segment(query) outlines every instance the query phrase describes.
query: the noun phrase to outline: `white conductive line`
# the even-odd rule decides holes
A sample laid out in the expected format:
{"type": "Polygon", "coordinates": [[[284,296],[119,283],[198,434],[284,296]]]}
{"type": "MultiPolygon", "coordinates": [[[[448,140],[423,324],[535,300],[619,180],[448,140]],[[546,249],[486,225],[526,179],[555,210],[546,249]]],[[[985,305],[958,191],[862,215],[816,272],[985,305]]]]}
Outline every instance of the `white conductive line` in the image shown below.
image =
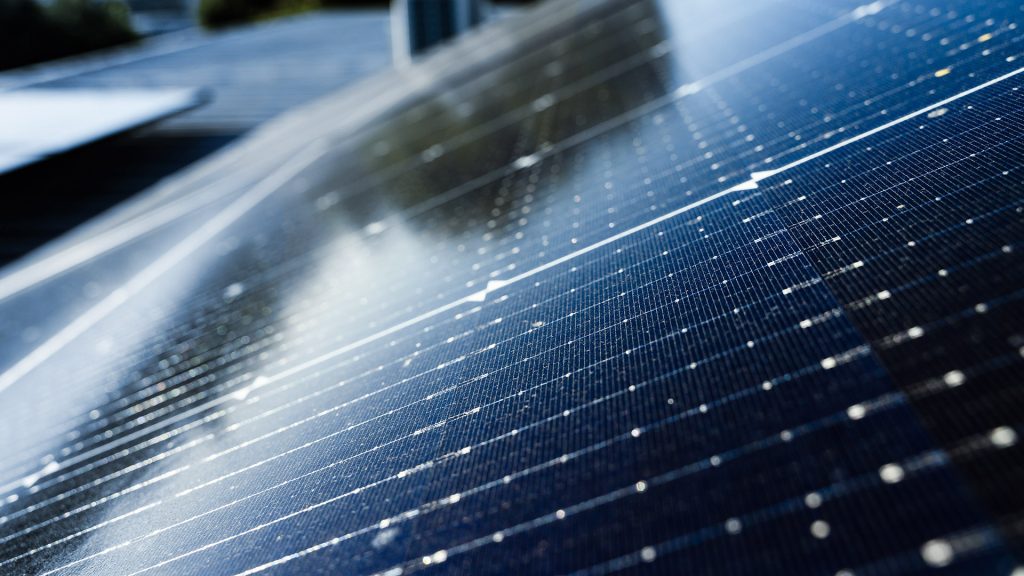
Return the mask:
{"type": "MultiPolygon", "coordinates": [[[[135,440],[149,435],[159,429],[167,428],[213,407],[227,403],[233,400],[244,400],[253,392],[266,386],[268,379],[264,376],[258,376],[244,388],[235,392],[219,396],[214,399],[196,404],[184,412],[175,415],[154,425],[144,427],[126,435],[120,436],[115,440],[99,444],[68,459],[61,461],[57,468],[63,470],[76,465],[81,462],[94,459],[96,456],[133,442],[135,440]]],[[[325,415],[350,404],[355,401],[369,397],[372,393],[358,397],[327,410],[322,410],[312,417],[316,418],[325,415]]],[[[437,369],[432,367],[430,370],[424,371],[377,390],[379,392],[395,386],[424,376],[437,369]]],[[[299,402],[305,401],[326,391],[341,385],[339,384],[328,388],[320,389],[315,393],[292,399],[285,407],[290,407],[299,402]]],[[[24,477],[0,487],[0,495],[25,485],[24,477]]],[[[256,419],[272,414],[276,409],[259,414],[254,417],[235,424],[239,426],[251,423],[256,419]]],[[[346,382],[356,382],[372,373],[376,373],[378,369],[374,368],[356,376],[346,382]]],[[[610,301],[615,298],[609,298],[577,311],[582,312],[610,301]]],[[[627,292],[631,292],[654,285],[654,280],[631,289],[627,292]]],[[[518,335],[492,344],[491,346],[506,344],[522,335],[518,335]]],[[[639,266],[661,256],[657,256],[632,264],[630,268],[639,266]]],[[[524,308],[510,314],[509,316],[516,316],[529,309],[524,308]]],[[[438,344],[433,344],[420,351],[432,350],[438,344]]],[[[729,277],[729,281],[734,281],[742,276],[729,277]]],[[[702,291],[698,291],[685,297],[690,298],[702,291]]],[[[491,347],[481,349],[470,354],[479,353],[491,347]]],[[[598,282],[597,279],[583,285],[584,286],[598,282]]],[[[298,422],[307,422],[313,418],[307,418],[298,422]]],[[[688,327],[692,329],[698,328],[699,324],[688,327]]],[[[684,248],[690,244],[685,244],[675,249],[684,248]]],[[[710,259],[699,262],[704,263],[710,262],[710,259]]],[[[44,470],[42,476],[50,474],[44,470]]],[[[642,316],[637,316],[629,319],[634,320],[642,316]]],[[[564,320],[568,317],[562,317],[557,320],[564,320]]],[[[413,405],[409,403],[402,408],[413,405]]],[[[590,333],[591,337],[598,332],[590,333]]],[[[4,540],[0,538],[0,545],[4,540]]],[[[527,359],[535,358],[535,355],[527,359]]],[[[401,362],[401,358],[395,362],[401,362]]],[[[134,449],[138,445],[132,445],[134,449]]],[[[724,318],[724,316],[714,318],[724,318]]],[[[0,561],[0,566],[4,565],[0,561]]],[[[762,302],[759,300],[754,303],[762,302]]]]}
{"type": "Polygon", "coordinates": [[[136,295],[244,215],[317,159],[326,151],[321,144],[315,144],[301,151],[287,163],[261,181],[245,194],[233,202],[202,226],[154,261],[116,290],[78,317],[0,375],[0,392],[4,391],[95,325],[131,298],[136,295]]]}
{"type": "Polygon", "coordinates": [[[733,193],[757,188],[760,181],[798,166],[919,116],[969,95],[1023,73],[1024,66],[1015,70],[954,95],[814,153],[808,155],[776,169],[752,173],[750,179],[669,212],[565,255],[505,280],[496,280],[489,282],[486,288],[373,334],[268,377],[264,384],[269,384],[373,342],[464,304],[484,301],[489,294],[510,284],[518,282],[589,253],[733,193]]]}
{"type": "Polygon", "coordinates": [[[856,8],[835,19],[793,37],[772,47],[726,67],[703,78],[683,85],[676,89],[673,95],[677,97],[693,94],[710,85],[766,62],[789,51],[826,35],[864,17],[876,14],[888,6],[889,2],[876,1],[856,8]]]}
{"type": "Polygon", "coordinates": [[[261,387],[277,381],[378,340],[406,328],[449,311],[467,303],[476,303],[484,301],[490,293],[515,282],[523,280],[648,228],[704,205],[741,189],[748,189],[743,183],[684,206],[551,261],[524,272],[507,280],[490,281],[484,289],[423,313],[417,316],[294,366],[282,372],[269,376],[261,383],[261,387]]]}
{"type": "MultiPolygon", "coordinates": [[[[489,292],[497,290],[512,282],[517,281],[563,262],[579,254],[588,252],[614,241],[639,229],[645,228],[671,217],[674,213],[669,213],[632,229],[587,247],[567,256],[551,262],[508,280],[489,283],[485,289],[456,301],[441,308],[450,309],[461,302],[484,300],[489,292]]],[[[929,110],[963,96],[979,90],[987,85],[991,85],[1003,79],[1013,76],[1023,70],[1019,70],[977,87],[965,91],[956,96],[912,114],[907,115],[899,119],[871,132],[876,133],[884,128],[915,117],[929,110]]],[[[676,214],[738,190],[756,188],[756,181],[749,187],[749,181],[723,191],[713,196],[694,203],[675,211],[676,214]]],[[[388,329],[388,333],[398,330],[418,321],[423,315],[417,317],[388,329]]],[[[835,149],[847,144],[863,139],[864,135],[853,138],[831,148],[835,149]]],[[[776,171],[775,173],[803,163],[811,158],[805,160],[792,163],[776,171]]],[[[818,157],[827,152],[818,152],[811,157],[818,157]]],[[[361,345],[357,342],[348,346],[361,345]]]]}
{"type": "MultiPolygon", "coordinates": [[[[203,236],[211,237],[239,217],[252,206],[245,207],[240,214],[231,217],[237,206],[245,205],[265,190],[264,197],[274,190],[267,190],[267,183],[272,183],[275,189],[308,164],[296,164],[293,159],[266,178],[251,191],[229,206],[224,211],[119,289],[100,302],[17,363],[0,375],[0,393],[6,389],[126,301],[131,296],[209,239],[205,238],[195,243],[191,239],[203,236]],[[207,230],[208,226],[216,225],[222,215],[229,219],[211,234],[207,230]]],[[[481,302],[488,293],[509,283],[528,277],[721,197],[732,192],[756,188],[756,177],[750,181],[735,186],[536,268],[507,281],[490,282],[487,289],[432,310],[268,378],[261,386],[357,348],[469,302],[481,302]]],[[[865,16],[877,13],[885,7],[884,2],[875,2],[857,8],[843,16],[810,31],[795,37],[763,53],[733,65],[696,82],[685,85],[669,96],[670,101],[697,91],[726,77],[731,76],[865,16]]],[[[67,268],[60,265],[43,271],[41,278],[31,278],[28,282],[33,283],[67,268]]],[[[11,286],[10,294],[25,289],[25,285],[11,286]]],[[[7,287],[0,278],[0,292],[7,287]]],[[[323,154],[325,150],[319,150],[315,156],[323,154]]],[[[642,112],[648,112],[647,107],[641,107],[642,112]]],[[[251,204],[259,203],[260,197],[251,204]]]]}
{"type": "MultiPolygon", "coordinates": [[[[217,199],[203,196],[197,198],[193,196],[191,204],[177,203],[119,226],[110,231],[82,241],[55,254],[0,278],[0,301],[7,298],[129,242],[161,226],[212,202],[217,199]]],[[[636,109],[629,111],[607,123],[598,126],[600,133],[639,115],[645,114],[666,104],[699,91],[726,78],[733,76],[866,16],[876,14],[888,5],[883,2],[877,1],[856,8],[840,17],[700,79],[684,84],[671,93],[636,109]]],[[[505,175],[507,166],[492,172],[494,176],[505,175]]],[[[201,190],[219,185],[220,179],[204,186],[201,190]]],[[[576,140],[571,139],[558,147],[559,151],[576,140]]],[[[555,152],[553,148],[533,161],[555,152]]],[[[514,112],[507,115],[514,120],[519,117],[514,112]]],[[[531,103],[524,107],[532,109],[535,104],[531,103]]],[[[508,125],[496,121],[495,126],[508,125]]],[[[592,131],[582,133],[590,136],[592,131]]],[[[483,182],[491,179],[485,176],[483,182]]]]}
{"type": "Polygon", "coordinates": [[[1024,66],[956,94],[945,99],[915,111],[816,152],[798,159],[779,168],[770,170],[756,172],[751,175],[751,179],[754,183],[813,160],[853,143],[862,140],[896,125],[925,114],[951,103],[959,99],[1018,75],[1024,72],[1024,66]]]}
{"type": "MultiPolygon", "coordinates": [[[[749,190],[757,187],[756,180],[752,179],[658,217],[516,276],[511,279],[488,282],[487,288],[398,324],[293,367],[283,372],[268,377],[264,384],[268,384],[338,356],[469,302],[482,302],[489,293],[506,285],[529,277],[693,209],[736,191],[749,190]]],[[[799,35],[756,56],[742,61],[698,81],[684,85],[667,97],[669,101],[697,92],[702,88],[743,71],[826,34],[862,17],[878,13],[887,5],[883,2],[874,2],[855,9],[843,16],[810,31],[799,35]]],[[[646,112],[661,106],[665,102],[655,101],[653,106],[641,106],[639,110],[646,112]]],[[[564,147],[560,145],[551,149],[548,154],[564,147]]],[[[624,117],[632,117],[628,112],[624,117]]]]}
{"type": "MultiPolygon", "coordinates": [[[[369,454],[382,448],[418,435],[427,430],[435,429],[461,418],[474,415],[485,409],[497,406],[518,396],[523,392],[511,394],[425,426],[410,434],[399,437],[361,452],[343,458],[316,470],[287,480],[275,486],[241,498],[198,515],[163,528],[156,530],[138,538],[133,538],[118,545],[95,554],[81,558],[61,568],[80,563],[113,550],[118,549],[164,532],[168,530],[185,524],[208,514],[247,500],[276,488],[348,462],[355,458],[369,454]]],[[[264,459],[243,468],[233,470],[210,481],[197,485],[175,494],[175,498],[183,497],[201,489],[206,488],[240,473],[254,469],[278,458],[312,446],[327,439],[335,437],[339,434],[366,425],[382,416],[394,414],[431,398],[427,397],[404,405],[372,418],[359,422],[339,431],[318,438],[289,450],[264,459]]],[[[559,413],[518,428],[513,432],[506,432],[498,436],[476,443],[457,452],[453,452],[443,456],[432,462],[439,462],[455,454],[464,454],[463,450],[467,451],[474,450],[493,443],[497,441],[564,417],[565,414],[559,413]]],[[[663,376],[659,376],[640,383],[628,391],[620,390],[583,404],[575,406],[571,412],[575,414],[587,408],[602,404],[610,399],[656,383],[661,380],[663,376]]],[[[524,389],[526,391],[537,390],[568,378],[574,373],[584,373],[588,370],[612,360],[614,355],[580,368],[568,374],[562,375],[524,389]]],[[[639,345],[634,350],[654,345],[665,340],[686,332],[686,328],[639,345]]],[[[688,329],[692,330],[733,314],[732,310],[720,315],[704,319],[698,323],[689,325],[688,329]]],[[[716,405],[728,403],[740,397],[728,395],[708,402],[704,405],[716,405]]],[[[439,393],[447,393],[465,385],[470,385],[488,375],[484,374],[464,381],[457,386],[439,393]]],[[[243,443],[206,457],[204,462],[228,453],[247,444],[243,443]]],[[[18,536],[33,531],[38,527],[49,524],[57,520],[64,520],[65,514],[20,532],[18,536]]],[[[724,355],[716,355],[704,357],[699,361],[701,364],[717,360],[727,356],[728,352],[724,355]]],[[[171,470],[160,477],[169,477],[187,469],[192,465],[187,465],[171,470]]],[[[0,562],[0,567],[31,554],[27,553],[0,562]]],[[[772,340],[778,337],[783,333],[794,330],[794,326],[765,337],[772,340]]],[[[300,422],[307,422],[333,411],[335,409],[328,409],[300,422]]],[[[261,437],[265,439],[271,435],[291,428],[295,424],[290,424],[261,437]]],[[[418,470],[428,465],[433,461],[427,461],[406,470],[418,470]]],[[[661,309],[660,307],[631,317],[632,320],[638,319],[651,312],[661,309]]],[[[590,337],[611,328],[617,323],[602,328],[589,334],[590,337]]],[[[362,491],[380,484],[376,483],[361,487],[357,491],[362,491]]],[[[7,540],[12,540],[12,537],[0,538],[0,546],[7,540]]],[[[594,305],[593,307],[609,302],[613,297],[594,305]]],[[[772,379],[777,381],[790,375],[782,375],[772,379]]],[[[406,380],[417,378],[428,373],[424,372],[406,380]]],[[[350,404],[350,401],[334,407],[340,408],[350,404]]],[[[660,426],[659,421],[644,427],[660,426]]],[[[527,358],[532,360],[543,354],[538,354],[527,358]]],[[[820,369],[819,364],[812,364],[813,369],[820,369]]],[[[662,422],[666,423],[677,417],[673,416],[662,422]]],[[[151,480],[142,483],[147,486],[153,484],[151,480]]],[[[506,366],[496,370],[499,372],[510,367],[506,366]]],[[[82,509],[90,508],[92,504],[86,504],[82,509]]],[[[85,533],[94,529],[90,528],[78,533],[85,533]]],[[[694,412],[698,409],[694,408],[688,412],[694,412]]],[[[591,447],[600,447],[598,443],[591,447]]],[[[125,490],[134,490],[130,488],[125,490]]]]}

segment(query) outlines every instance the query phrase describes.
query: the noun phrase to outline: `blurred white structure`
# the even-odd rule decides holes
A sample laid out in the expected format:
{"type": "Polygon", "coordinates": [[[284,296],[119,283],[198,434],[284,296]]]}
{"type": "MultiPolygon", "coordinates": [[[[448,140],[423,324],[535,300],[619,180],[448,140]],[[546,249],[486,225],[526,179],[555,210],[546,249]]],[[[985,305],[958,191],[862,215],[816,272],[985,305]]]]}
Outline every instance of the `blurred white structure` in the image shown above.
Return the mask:
{"type": "Polygon", "coordinates": [[[28,89],[0,92],[0,174],[89,143],[142,126],[198,106],[207,100],[208,96],[198,89],[28,89]]]}

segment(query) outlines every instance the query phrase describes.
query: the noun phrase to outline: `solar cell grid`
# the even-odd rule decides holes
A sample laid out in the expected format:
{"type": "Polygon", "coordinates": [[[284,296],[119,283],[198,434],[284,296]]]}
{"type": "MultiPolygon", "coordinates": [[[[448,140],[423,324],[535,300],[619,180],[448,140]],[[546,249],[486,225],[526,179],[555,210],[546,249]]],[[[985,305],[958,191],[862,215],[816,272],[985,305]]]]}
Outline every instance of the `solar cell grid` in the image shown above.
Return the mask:
{"type": "Polygon", "coordinates": [[[6,390],[3,494],[0,569],[17,573],[518,573],[1012,573],[1021,541],[1019,414],[1021,250],[1019,39],[1015,5],[770,2],[693,10],[709,20],[688,20],[662,4],[642,1],[561,5],[546,34],[565,40],[527,46],[505,66],[466,70],[464,83],[438,87],[356,133],[335,133],[253,188],[241,191],[168,252],[141,266],[123,302],[95,313],[83,334],[56,346],[6,390]],[[19,398],[52,394],[73,382],[68,398],[30,410],[19,398]]]}

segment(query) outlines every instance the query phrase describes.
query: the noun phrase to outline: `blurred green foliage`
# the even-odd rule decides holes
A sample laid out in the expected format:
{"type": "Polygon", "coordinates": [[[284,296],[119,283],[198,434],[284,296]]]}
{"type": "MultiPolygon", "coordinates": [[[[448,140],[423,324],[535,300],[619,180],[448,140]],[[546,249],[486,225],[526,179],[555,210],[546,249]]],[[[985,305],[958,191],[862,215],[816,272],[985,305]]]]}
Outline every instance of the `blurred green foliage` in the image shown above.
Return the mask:
{"type": "Polygon", "coordinates": [[[242,23],[273,18],[321,8],[332,8],[378,6],[388,6],[387,0],[200,0],[199,9],[199,20],[205,27],[216,28],[242,23]]]}
{"type": "Polygon", "coordinates": [[[38,4],[33,0],[0,0],[0,69],[16,67],[114,45],[132,40],[137,37],[131,26],[129,9],[123,0],[54,0],[45,6],[38,4]]]}

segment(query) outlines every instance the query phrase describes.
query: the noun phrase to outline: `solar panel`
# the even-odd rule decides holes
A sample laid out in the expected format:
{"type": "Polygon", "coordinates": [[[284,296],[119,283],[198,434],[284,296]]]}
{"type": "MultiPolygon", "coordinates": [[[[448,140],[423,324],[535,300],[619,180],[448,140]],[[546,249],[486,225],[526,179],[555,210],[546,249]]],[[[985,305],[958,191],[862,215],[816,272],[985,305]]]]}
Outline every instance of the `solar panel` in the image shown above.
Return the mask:
{"type": "Polygon", "coordinates": [[[268,129],[200,171],[168,184],[181,194],[140,200],[153,209],[111,216],[112,232],[97,231],[0,279],[4,341],[0,417],[0,570],[11,573],[66,574],[447,573],[1018,574],[1022,546],[1021,451],[1022,281],[1021,85],[1019,7],[1003,2],[681,2],[569,0],[549,3],[484,30],[416,65],[314,106],[268,129]]]}
{"type": "Polygon", "coordinates": [[[4,173],[90,143],[143,126],[195,107],[203,103],[207,96],[194,89],[137,90],[65,90],[23,89],[0,93],[0,173],[4,173]]]}

